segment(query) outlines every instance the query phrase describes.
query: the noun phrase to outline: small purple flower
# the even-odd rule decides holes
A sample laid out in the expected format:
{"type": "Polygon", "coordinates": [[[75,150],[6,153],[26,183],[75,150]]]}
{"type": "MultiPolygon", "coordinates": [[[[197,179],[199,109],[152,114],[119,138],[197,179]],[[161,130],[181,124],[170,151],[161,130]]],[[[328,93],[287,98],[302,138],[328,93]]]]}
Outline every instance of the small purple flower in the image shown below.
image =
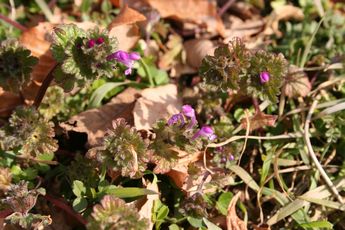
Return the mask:
{"type": "Polygon", "coordinates": [[[117,60],[115,61],[120,62],[126,66],[127,68],[125,71],[125,75],[128,75],[132,73],[132,69],[135,61],[139,60],[141,58],[139,54],[135,52],[130,53],[123,51],[119,50],[121,51],[117,51],[114,53],[109,55],[107,58],[108,61],[113,60],[117,60]]]}
{"type": "Polygon", "coordinates": [[[269,81],[270,80],[270,76],[269,72],[265,71],[264,71],[260,73],[260,80],[261,84],[263,84],[269,81]]]}
{"type": "Polygon", "coordinates": [[[211,141],[215,140],[217,137],[214,133],[213,129],[210,126],[204,125],[197,133],[196,132],[192,138],[192,140],[194,140],[199,137],[201,137],[199,136],[205,137],[209,139],[211,141]]]}
{"type": "Polygon", "coordinates": [[[230,153],[229,160],[232,161],[235,159],[233,155],[231,154],[230,153]]]}
{"type": "Polygon", "coordinates": [[[192,108],[193,107],[189,105],[186,105],[182,106],[182,114],[185,116],[190,118],[191,120],[191,122],[189,126],[187,127],[192,128],[197,122],[195,112],[196,111],[192,108]]]}
{"type": "Polygon", "coordinates": [[[99,45],[103,43],[104,43],[104,38],[103,37],[99,37],[96,41],[97,44],[99,45]]]}
{"type": "Polygon", "coordinates": [[[95,40],[91,39],[88,41],[88,47],[91,48],[95,46],[96,42],[95,40]]]}
{"type": "Polygon", "coordinates": [[[167,123],[168,123],[169,126],[173,125],[179,122],[181,123],[181,125],[182,127],[185,123],[183,115],[180,113],[172,115],[170,119],[169,119],[167,123]]]}

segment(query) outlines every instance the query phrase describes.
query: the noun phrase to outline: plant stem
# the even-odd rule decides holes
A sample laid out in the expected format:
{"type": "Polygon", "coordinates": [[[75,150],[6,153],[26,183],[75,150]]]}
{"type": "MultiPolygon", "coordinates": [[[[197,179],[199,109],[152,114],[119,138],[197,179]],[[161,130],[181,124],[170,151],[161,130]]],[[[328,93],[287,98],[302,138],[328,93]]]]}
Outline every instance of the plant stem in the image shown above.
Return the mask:
{"type": "Polygon", "coordinates": [[[224,4],[224,6],[221,6],[223,7],[219,10],[218,15],[220,17],[228,10],[235,1],[236,0],[228,0],[227,3],[224,4]]]}
{"type": "Polygon", "coordinates": [[[61,209],[65,211],[68,215],[73,217],[80,223],[84,225],[88,224],[87,223],[87,222],[80,214],[75,212],[72,208],[63,201],[57,198],[55,198],[47,194],[47,195],[44,196],[45,199],[61,209]]]}
{"type": "Polygon", "coordinates": [[[333,194],[337,199],[340,203],[344,204],[344,202],[338,191],[330,179],[320,163],[317,158],[311,144],[309,133],[309,128],[311,120],[312,115],[317,105],[318,101],[318,99],[314,100],[311,106],[307,116],[304,128],[304,140],[308,150],[309,154],[313,161],[317,169],[320,173],[325,182],[330,189],[333,194]]]}
{"type": "Polygon", "coordinates": [[[148,78],[150,83],[150,87],[154,87],[154,83],[153,78],[148,66],[147,65],[143,59],[140,60],[142,64],[148,78]]]}
{"type": "Polygon", "coordinates": [[[22,31],[26,31],[27,29],[26,27],[15,21],[14,21],[7,17],[1,14],[0,15],[0,19],[11,25],[16,28],[22,31]]]}
{"type": "Polygon", "coordinates": [[[46,92],[51,83],[54,78],[54,77],[53,73],[57,66],[57,63],[50,71],[47,76],[44,80],[36,96],[34,101],[33,106],[37,108],[39,107],[46,92]]]}

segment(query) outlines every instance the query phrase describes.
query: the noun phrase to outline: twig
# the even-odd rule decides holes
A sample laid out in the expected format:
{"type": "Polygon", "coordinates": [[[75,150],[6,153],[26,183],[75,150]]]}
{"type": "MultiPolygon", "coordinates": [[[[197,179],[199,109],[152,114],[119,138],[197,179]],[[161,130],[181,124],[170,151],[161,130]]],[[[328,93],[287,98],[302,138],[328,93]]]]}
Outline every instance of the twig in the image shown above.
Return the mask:
{"type": "Polygon", "coordinates": [[[225,3],[219,11],[218,14],[219,18],[220,17],[228,10],[235,1],[236,0],[228,0],[226,4],[225,3]]]}
{"type": "Polygon", "coordinates": [[[26,31],[27,29],[26,27],[15,21],[14,21],[7,17],[1,14],[0,15],[0,19],[11,25],[16,28],[22,31],[26,31]]]}
{"type": "Polygon", "coordinates": [[[337,199],[340,203],[344,204],[344,202],[338,191],[328,176],[320,163],[317,158],[311,144],[309,133],[309,128],[311,120],[312,115],[317,105],[318,101],[318,99],[314,100],[311,106],[307,116],[304,128],[304,135],[303,135],[305,143],[307,147],[309,154],[313,161],[317,169],[320,173],[322,177],[333,194],[337,199]]]}
{"type": "Polygon", "coordinates": [[[44,80],[36,96],[34,101],[33,106],[37,108],[39,107],[45,94],[47,90],[50,85],[50,84],[54,78],[54,77],[53,73],[57,66],[57,63],[50,71],[47,76],[44,80]]]}
{"type": "Polygon", "coordinates": [[[298,138],[302,137],[302,133],[298,132],[296,133],[290,133],[281,135],[271,136],[234,136],[230,138],[223,142],[218,143],[214,143],[208,144],[208,146],[206,147],[213,148],[220,147],[230,143],[234,141],[246,138],[250,139],[261,140],[270,140],[289,139],[298,138]]]}

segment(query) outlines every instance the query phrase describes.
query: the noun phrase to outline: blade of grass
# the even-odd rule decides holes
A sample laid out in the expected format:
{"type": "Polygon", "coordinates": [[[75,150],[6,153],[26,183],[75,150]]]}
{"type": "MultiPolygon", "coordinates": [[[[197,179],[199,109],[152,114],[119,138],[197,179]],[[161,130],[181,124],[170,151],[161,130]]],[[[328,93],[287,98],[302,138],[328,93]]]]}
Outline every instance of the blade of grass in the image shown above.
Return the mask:
{"type": "Polygon", "coordinates": [[[324,17],[323,17],[318,24],[310,39],[307,44],[304,50],[301,60],[300,66],[302,69],[307,61],[311,48],[313,42],[318,31],[320,27],[324,21],[324,17]]]}
{"type": "Polygon", "coordinates": [[[54,23],[54,17],[49,7],[44,0],[35,0],[35,1],[42,11],[45,16],[48,20],[48,21],[52,23],[53,21],[54,23]]]}

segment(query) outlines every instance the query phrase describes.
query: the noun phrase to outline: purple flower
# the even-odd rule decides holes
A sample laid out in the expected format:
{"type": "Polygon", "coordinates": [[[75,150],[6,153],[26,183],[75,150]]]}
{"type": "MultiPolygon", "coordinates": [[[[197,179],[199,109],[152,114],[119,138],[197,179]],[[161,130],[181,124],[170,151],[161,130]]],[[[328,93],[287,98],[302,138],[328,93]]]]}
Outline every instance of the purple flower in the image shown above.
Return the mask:
{"type": "Polygon", "coordinates": [[[96,41],[97,44],[99,45],[103,43],[104,43],[104,38],[103,37],[99,37],[96,41]]]}
{"type": "Polygon", "coordinates": [[[195,110],[191,107],[193,106],[188,105],[184,105],[183,107],[182,105],[182,114],[185,116],[190,118],[191,120],[191,122],[189,126],[187,127],[192,128],[197,122],[195,114],[195,110]]]}
{"type": "Polygon", "coordinates": [[[269,72],[263,71],[265,72],[261,72],[260,75],[260,80],[261,84],[263,84],[269,81],[270,80],[270,76],[269,72]]]}
{"type": "Polygon", "coordinates": [[[114,53],[109,55],[107,58],[108,61],[112,60],[116,60],[116,61],[121,63],[125,65],[127,68],[125,71],[125,75],[128,75],[132,73],[132,69],[135,61],[139,60],[141,58],[139,54],[135,52],[130,53],[123,51],[119,50],[121,51],[117,51],[114,53]]]}
{"type": "Polygon", "coordinates": [[[91,39],[88,41],[88,47],[91,48],[95,46],[96,42],[95,40],[91,39]]]}
{"type": "Polygon", "coordinates": [[[209,139],[211,141],[212,141],[218,137],[215,135],[213,130],[212,127],[205,125],[196,133],[195,133],[193,137],[192,136],[192,140],[196,140],[194,139],[201,137],[199,136],[204,137],[205,137],[209,139]]]}
{"type": "Polygon", "coordinates": [[[181,123],[181,125],[182,127],[185,123],[183,115],[180,113],[172,115],[170,119],[169,119],[167,123],[168,123],[169,126],[173,125],[179,122],[181,123]]]}

